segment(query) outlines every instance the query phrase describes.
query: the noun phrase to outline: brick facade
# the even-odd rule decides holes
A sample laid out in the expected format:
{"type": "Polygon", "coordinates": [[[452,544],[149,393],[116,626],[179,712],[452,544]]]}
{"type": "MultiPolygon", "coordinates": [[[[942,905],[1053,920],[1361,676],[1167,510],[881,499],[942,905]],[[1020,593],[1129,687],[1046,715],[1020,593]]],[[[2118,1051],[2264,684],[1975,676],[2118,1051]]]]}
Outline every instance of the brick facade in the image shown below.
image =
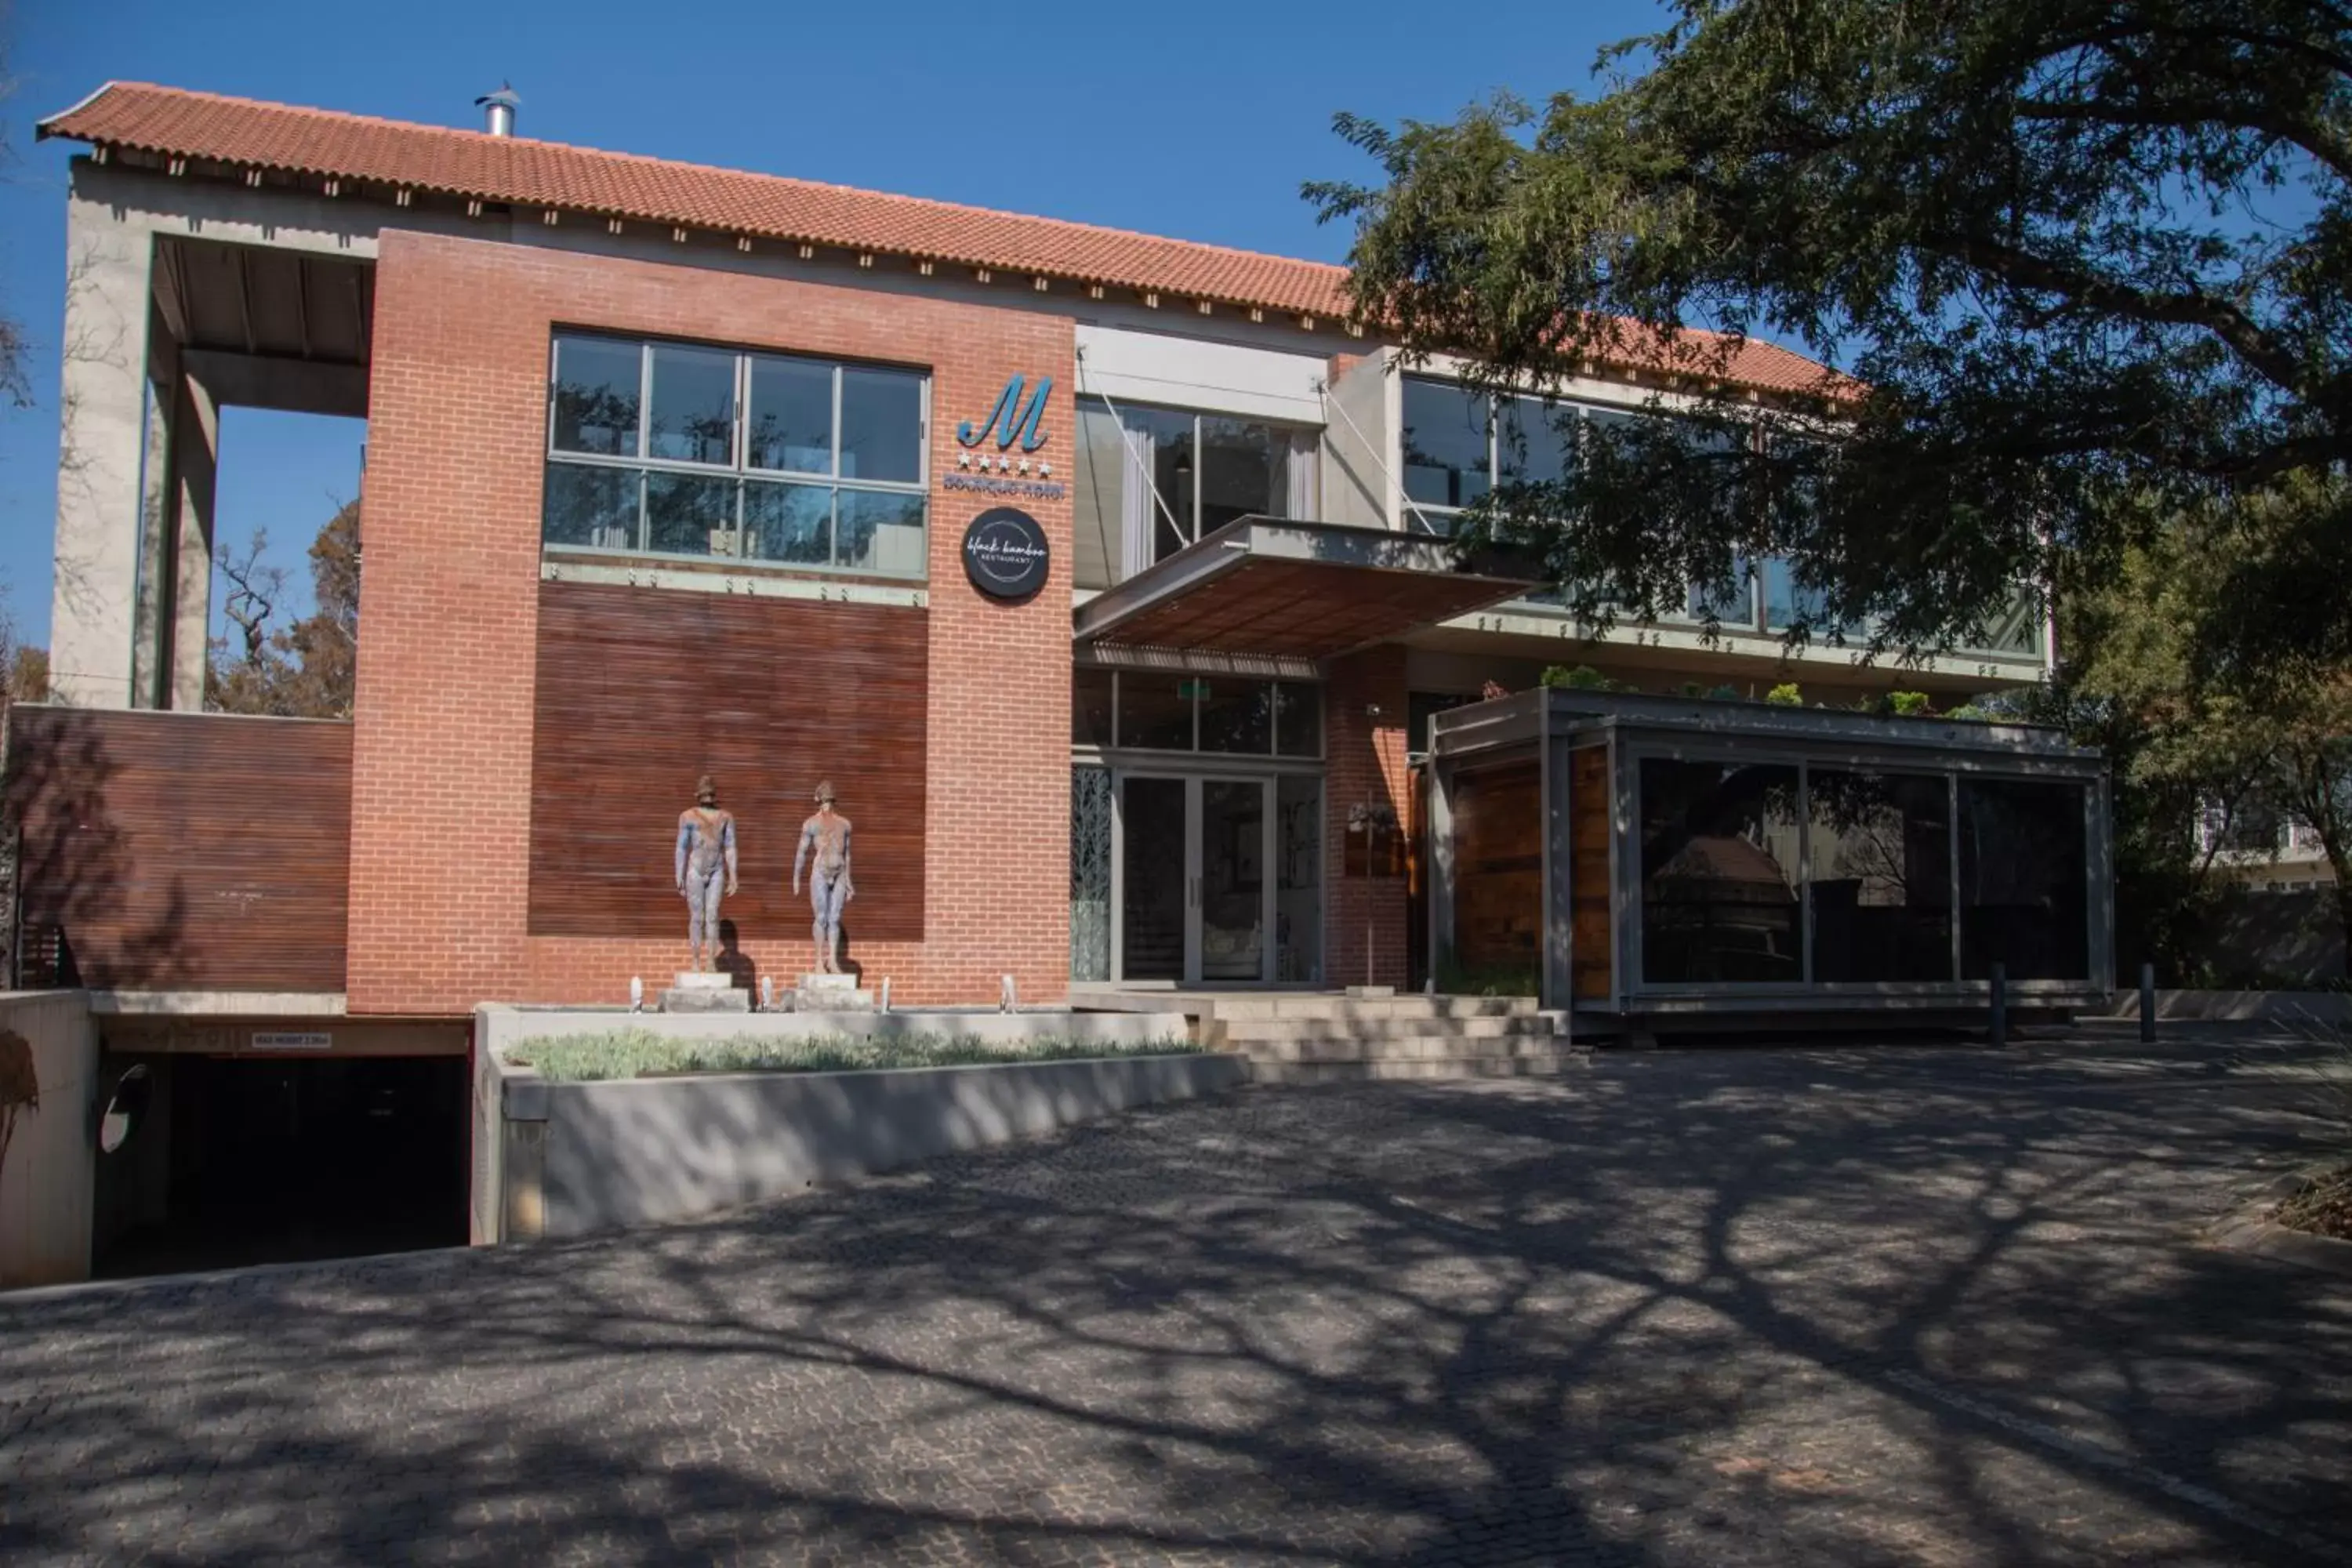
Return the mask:
{"type": "Polygon", "coordinates": [[[1332,662],[1326,689],[1326,847],[1328,866],[1326,983],[1337,986],[1368,983],[1402,986],[1407,983],[1407,922],[1403,878],[1348,876],[1349,808],[1369,803],[1391,811],[1401,833],[1408,821],[1407,724],[1409,694],[1404,647],[1388,644],[1332,662]]]}
{"type": "MultiPolygon", "coordinates": [[[[921,944],[876,944],[861,956],[905,1001],[992,999],[1000,974],[1012,972],[1026,995],[1057,994],[1066,977],[1071,514],[1067,501],[1024,501],[1053,542],[1053,572],[1044,591],[1018,605],[985,599],[966,582],[959,553],[963,525],[986,503],[938,485],[954,468],[956,422],[982,416],[1009,374],[1055,378],[1045,426],[1061,451],[1072,443],[1074,327],[1066,317],[808,281],[387,231],[378,262],[353,779],[349,1000],[354,1013],[458,1014],[488,997],[523,1001],[620,998],[634,973],[654,980],[682,962],[684,919],[678,943],[528,934],[530,759],[550,339],[558,325],[928,367],[932,378],[926,837],[929,853],[921,944]]],[[[807,966],[804,932],[744,941],[761,972],[789,977],[807,966]]],[[[667,803],[647,803],[651,851],[666,854],[667,803]]],[[[646,714],[643,744],[662,745],[661,714],[646,714]]]]}

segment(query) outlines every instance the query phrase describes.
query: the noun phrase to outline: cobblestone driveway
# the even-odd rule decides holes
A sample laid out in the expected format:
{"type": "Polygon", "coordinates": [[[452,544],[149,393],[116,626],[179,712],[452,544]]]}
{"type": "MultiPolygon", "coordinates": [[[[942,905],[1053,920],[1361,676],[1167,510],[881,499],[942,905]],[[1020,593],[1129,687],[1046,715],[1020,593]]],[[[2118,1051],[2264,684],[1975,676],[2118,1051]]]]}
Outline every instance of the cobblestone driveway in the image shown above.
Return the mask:
{"type": "Polygon", "coordinates": [[[598,1240],[0,1301],[0,1561],[630,1563],[690,1561],[1792,1564],[2352,1563],[2352,1278],[2205,1247],[2197,1235],[2263,1177],[2324,1147],[2305,1094],[2221,1047],[1751,1050],[1612,1056],[1555,1083],[1246,1091],[689,1226],[598,1240]]]}

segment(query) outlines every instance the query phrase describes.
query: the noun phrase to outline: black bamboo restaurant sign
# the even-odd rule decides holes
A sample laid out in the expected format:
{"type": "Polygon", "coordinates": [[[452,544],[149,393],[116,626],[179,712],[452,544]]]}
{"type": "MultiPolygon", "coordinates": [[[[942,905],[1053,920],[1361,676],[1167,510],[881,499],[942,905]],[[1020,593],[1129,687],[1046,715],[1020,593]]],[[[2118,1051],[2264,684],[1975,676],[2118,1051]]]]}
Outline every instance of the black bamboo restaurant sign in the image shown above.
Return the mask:
{"type": "Polygon", "coordinates": [[[1008,600],[1024,598],[1036,592],[1046,581],[1050,561],[1048,539],[1036,521],[1027,513],[1012,507],[997,507],[982,512],[967,527],[961,549],[967,575],[975,587],[991,597],[1008,600]]]}

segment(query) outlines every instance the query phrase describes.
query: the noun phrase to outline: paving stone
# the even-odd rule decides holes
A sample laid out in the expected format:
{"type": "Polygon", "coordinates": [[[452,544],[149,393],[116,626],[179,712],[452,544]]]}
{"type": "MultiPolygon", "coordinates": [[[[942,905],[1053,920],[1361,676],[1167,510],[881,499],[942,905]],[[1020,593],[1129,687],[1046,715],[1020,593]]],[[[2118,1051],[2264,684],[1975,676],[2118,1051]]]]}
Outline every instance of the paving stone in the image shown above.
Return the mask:
{"type": "Polygon", "coordinates": [[[1562,1078],[1267,1089],[1151,1110],[695,1224],[568,1242],[0,1300],[0,1561],[892,1563],[1894,1564],[2352,1563],[2352,1280],[2202,1242],[2205,1231],[2280,1172],[2343,1144],[2284,1068],[2322,1048],[2288,1040],[2142,1047],[2122,1036],[1984,1048],[1720,1049],[1608,1055],[1562,1078]]]}

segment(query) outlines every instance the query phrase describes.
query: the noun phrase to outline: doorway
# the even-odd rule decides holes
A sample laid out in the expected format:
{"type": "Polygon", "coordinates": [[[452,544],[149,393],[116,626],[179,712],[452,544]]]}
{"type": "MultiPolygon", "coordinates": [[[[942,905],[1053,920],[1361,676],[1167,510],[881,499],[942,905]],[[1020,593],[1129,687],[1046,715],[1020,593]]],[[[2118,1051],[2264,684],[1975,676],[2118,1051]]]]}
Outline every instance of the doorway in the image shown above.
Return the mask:
{"type": "Polygon", "coordinates": [[[1321,941],[1321,780],[1316,775],[1189,775],[1124,773],[1119,775],[1115,981],[1220,986],[1313,982],[1319,977],[1321,941]]]}

